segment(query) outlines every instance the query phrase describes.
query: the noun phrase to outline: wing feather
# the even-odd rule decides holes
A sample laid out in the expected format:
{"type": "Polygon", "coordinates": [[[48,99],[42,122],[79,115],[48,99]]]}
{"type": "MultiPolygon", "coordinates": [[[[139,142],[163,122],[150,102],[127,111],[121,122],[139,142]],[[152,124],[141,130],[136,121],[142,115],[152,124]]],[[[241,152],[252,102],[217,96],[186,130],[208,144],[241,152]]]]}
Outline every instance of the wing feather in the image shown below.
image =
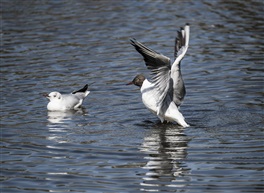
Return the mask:
{"type": "Polygon", "coordinates": [[[169,106],[171,101],[174,101],[177,106],[180,105],[185,95],[185,87],[181,75],[180,66],[180,62],[183,58],[187,50],[189,42],[189,26],[187,23],[186,26],[179,31],[177,31],[177,36],[175,40],[175,53],[174,51],[175,60],[172,66],[169,58],[151,49],[139,42],[135,39],[130,39],[131,43],[135,48],[143,57],[147,68],[151,70],[152,78],[154,84],[158,92],[159,97],[157,103],[157,115],[164,115],[169,106]]]}
{"type": "Polygon", "coordinates": [[[169,58],[151,49],[139,42],[134,39],[131,39],[131,43],[135,48],[143,57],[146,65],[148,69],[150,69],[152,73],[152,79],[158,92],[159,97],[156,106],[157,104],[158,113],[156,114],[163,114],[167,111],[166,110],[168,107],[167,103],[163,103],[164,100],[168,94],[169,90],[172,94],[171,90],[172,86],[170,82],[171,80],[170,75],[171,63],[169,58]]]}
{"type": "Polygon", "coordinates": [[[180,106],[185,96],[186,92],[184,82],[181,73],[180,65],[181,61],[184,57],[187,51],[189,44],[189,39],[190,29],[189,24],[186,24],[184,28],[180,28],[182,29],[179,31],[177,31],[177,36],[175,40],[175,53],[174,51],[175,60],[173,64],[172,63],[171,73],[171,77],[173,80],[173,99],[174,103],[178,106],[180,106]]]}
{"type": "Polygon", "coordinates": [[[73,92],[71,93],[73,94],[80,93],[78,92],[82,93],[86,92],[88,88],[88,84],[86,84],[83,88],[73,92]]]}

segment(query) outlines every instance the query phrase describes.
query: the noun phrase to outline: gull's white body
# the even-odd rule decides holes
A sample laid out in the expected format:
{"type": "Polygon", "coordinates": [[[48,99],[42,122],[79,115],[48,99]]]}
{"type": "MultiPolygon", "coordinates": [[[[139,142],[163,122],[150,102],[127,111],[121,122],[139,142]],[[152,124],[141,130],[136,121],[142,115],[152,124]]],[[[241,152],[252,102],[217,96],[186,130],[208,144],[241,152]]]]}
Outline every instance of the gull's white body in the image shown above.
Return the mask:
{"type": "Polygon", "coordinates": [[[168,108],[164,114],[160,115],[159,116],[157,112],[158,110],[157,103],[159,99],[159,97],[158,93],[154,84],[149,82],[147,79],[145,79],[142,86],[140,90],[142,94],[142,101],[143,103],[146,107],[148,109],[153,113],[157,115],[161,121],[162,123],[165,120],[169,122],[176,122],[180,125],[184,127],[188,127],[189,126],[185,121],[184,117],[183,116],[179,111],[178,108],[173,101],[170,101],[168,108]]]}
{"type": "Polygon", "coordinates": [[[131,39],[131,43],[135,48],[143,57],[147,68],[151,70],[152,74],[152,81],[150,82],[142,75],[137,75],[131,83],[135,84],[137,86],[141,87],[142,99],[143,103],[149,110],[157,115],[162,123],[165,120],[171,122],[176,122],[180,125],[184,127],[190,126],[185,122],[183,115],[179,111],[179,107],[182,103],[184,99],[186,92],[184,83],[181,72],[180,64],[186,53],[189,45],[189,40],[190,28],[188,24],[183,28],[179,31],[175,41],[175,51],[174,53],[175,59],[172,64],[169,58],[151,49],[139,42],[134,39],[131,39]]]}
{"type": "Polygon", "coordinates": [[[70,94],[62,94],[58,92],[52,92],[48,95],[45,96],[50,100],[50,101],[47,106],[47,109],[50,111],[65,111],[73,109],[76,110],[81,106],[83,101],[90,92],[90,91],[86,90],[88,89],[88,85],[86,89],[85,88],[85,87],[79,91],[74,92],[70,94]]]}

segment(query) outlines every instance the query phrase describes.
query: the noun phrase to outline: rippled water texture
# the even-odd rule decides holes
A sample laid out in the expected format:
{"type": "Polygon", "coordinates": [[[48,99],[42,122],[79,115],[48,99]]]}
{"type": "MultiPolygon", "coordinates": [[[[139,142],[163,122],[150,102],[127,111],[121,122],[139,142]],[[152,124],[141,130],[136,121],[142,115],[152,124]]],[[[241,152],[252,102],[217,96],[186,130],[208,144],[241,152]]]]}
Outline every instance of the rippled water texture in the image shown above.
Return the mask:
{"type": "Polygon", "coordinates": [[[263,106],[264,90],[263,86],[264,20],[264,4],[262,0],[239,1],[235,0],[162,0],[158,1],[146,0],[141,1],[65,0],[50,1],[46,0],[1,0],[2,11],[1,92],[1,192],[175,192],[263,192],[263,126],[263,106]],[[191,127],[184,129],[174,124],[161,124],[156,116],[150,113],[142,104],[138,88],[124,85],[140,73],[150,76],[142,58],[129,43],[129,38],[133,37],[143,42],[151,48],[172,58],[176,31],[187,22],[191,25],[190,47],[182,63],[182,70],[187,90],[187,94],[181,111],[191,127]],[[60,113],[47,113],[46,106],[48,101],[41,94],[45,92],[57,91],[68,93],[95,81],[90,88],[91,92],[80,111],[60,113]]]}

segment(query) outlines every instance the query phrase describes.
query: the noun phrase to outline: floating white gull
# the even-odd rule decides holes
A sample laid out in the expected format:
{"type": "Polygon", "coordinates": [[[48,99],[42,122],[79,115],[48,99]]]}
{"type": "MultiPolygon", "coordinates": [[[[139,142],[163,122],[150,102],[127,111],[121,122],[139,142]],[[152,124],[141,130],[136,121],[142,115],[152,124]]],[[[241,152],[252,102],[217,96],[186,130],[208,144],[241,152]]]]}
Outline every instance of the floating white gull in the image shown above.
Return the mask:
{"type": "Polygon", "coordinates": [[[62,94],[58,92],[52,92],[49,94],[44,94],[44,96],[50,100],[50,101],[47,106],[47,109],[50,111],[65,111],[73,109],[76,110],[81,106],[83,101],[90,92],[89,90],[88,92],[88,84],[86,84],[82,89],[75,91],[70,94],[62,94]]]}
{"type": "Polygon", "coordinates": [[[143,57],[147,68],[151,70],[152,74],[152,82],[150,82],[141,74],[136,76],[133,81],[127,84],[133,84],[140,87],[142,95],[142,100],[145,106],[152,112],[156,114],[163,123],[165,120],[169,122],[176,122],[180,125],[184,127],[188,127],[189,126],[185,121],[183,116],[178,109],[182,102],[186,93],[183,79],[181,74],[180,63],[187,51],[189,43],[190,26],[186,23],[185,27],[178,31],[177,37],[175,41],[175,52],[174,54],[175,60],[172,65],[169,58],[147,47],[134,39],[131,39],[131,43],[135,48],[143,57]]]}

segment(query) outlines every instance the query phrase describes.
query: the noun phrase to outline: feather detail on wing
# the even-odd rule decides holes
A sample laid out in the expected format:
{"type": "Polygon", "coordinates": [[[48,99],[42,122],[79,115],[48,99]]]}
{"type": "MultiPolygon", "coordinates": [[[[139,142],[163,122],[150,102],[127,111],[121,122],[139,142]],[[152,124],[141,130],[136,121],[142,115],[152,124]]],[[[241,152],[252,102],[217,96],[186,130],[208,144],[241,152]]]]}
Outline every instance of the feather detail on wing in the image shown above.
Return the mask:
{"type": "Polygon", "coordinates": [[[72,94],[75,94],[79,92],[83,92],[82,93],[86,92],[88,88],[88,84],[86,84],[82,89],[72,92],[72,94]]]}
{"type": "Polygon", "coordinates": [[[91,92],[89,91],[88,90],[88,84],[86,84],[82,89],[75,91],[71,93],[73,95],[79,99],[83,99],[91,92]]]}
{"type": "Polygon", "coordinates": [[[170,58],[167,57],[151,49],[139,42],[135,39],[130,39],[131,43],[135,48],[143,57],[146,64],[147,68],[151,70],[153,69],[157,69],[158,67],[162,67],[167,66],[170,70],[170,58]]]}
{"type": "Polygon", "coordinates": [[[158,97],[157,106],[157,115],[162,114],[166,111],[168,104],[163,102],[167,95],[169,90],[171,94],[172,94],[172,87],[170,75],[170,71],[171,67],[169,58],[151,49],[139,42],[134,39],[131,39],[131,43],[135,48],[143,57],[146,65],[148,69],[150,69],[152,73],[152,79],[154,84],[157,89],[159,98],[158,97]]]}
{"type": "Polygon", "coordinates": [[[177,31],[177,36],[175,40],[175,53],[174,51],[175,60],[171,68],[171,77],[173,80],[173,99],[174,103],[178,106],[180,106],[183,100],[186,93],[185,86],[182,77],[180,67],[180,63],[187,51],[189,44],[189,39],[190,29],[189,24],[186,24],[184,28],[180,28],[182,29],[179,31],[177,31]]]}
{"type": "Polygon", "coordinates": [[[189,42],[189,26],[187,23],[186,26],[177,32],[177,37],[175,41],[175,52],[174,54],[176,58],[172,66],[169,58],[151,49],[139,42],[135,39],[130,39],[131,43],[135,48],[143,57],[147,68],[151,70],[152,78],[154,84],[158,92],[159,97],[157,101],[157,115],[163,116],[168,108],[171,101],[175,102],[176,106],[179,106],[184,97],[185,93],[185,89],[184,84],[182,79],[179,65],[187,50],[189,42]]]}
{"type": "Polygon", "coordinates": [[[187,51],[189,44],[189,39],[190,29],[189,24],[186,24],[184,28],[180,28],[182,29],[179,31],[177,31],[177,36],[175,40],[175,50],[174,54],[175,60],[173,64],[176,63],[178,64],[183,58],[187,51]]]}

